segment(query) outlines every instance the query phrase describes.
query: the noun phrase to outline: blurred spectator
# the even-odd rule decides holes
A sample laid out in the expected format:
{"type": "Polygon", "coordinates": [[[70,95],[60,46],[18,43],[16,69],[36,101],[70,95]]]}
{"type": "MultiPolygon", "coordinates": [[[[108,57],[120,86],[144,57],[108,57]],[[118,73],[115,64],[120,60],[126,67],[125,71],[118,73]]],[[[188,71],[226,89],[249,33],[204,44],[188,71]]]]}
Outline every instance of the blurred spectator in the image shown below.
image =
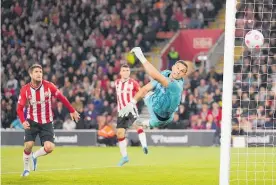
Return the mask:
{"type": "Polygon", "coordinates": [[[207,92],[208,88],[208,84],[207,86],[206,81],[205,79],[201,79],[200,82],[200,84],[197,88],[199,95],[200,98],[203,98],[205,92],[207,92]]]}
{"type": "Polygon", "coordinates": [[[199,118],[199,116],[197,115],[193,115],[191,116],[190,117],[190,125],[192,129],[197,129],[197,122],[199,118]]]}
{"type": "Polygon", "coordinates": [[[196,105],[197,103],[195,98],[193,94],[190,94],[185,104],[185,106],[190,115],[196,114],[197,113],[197,109],[196,105]]]}
{"type": "Polygon", "coordinates": [[[216,124],[215,128],[216,130],[214,136],[213,143],[215,146],[219,146],[220,145],[221,133],[221,121],[218,121],[220,122],[216,124]]]}
{"type": "Polygon", "coordinates": [[[220,89],[218,89],[220,88],[216,89],[213,97],[214,101],[218,103],[218,104],[221,103],[222,99],[222,94],[220,89]]]}
{"type": "Polygon", "coordinates": [[[206,125],[204,123],[201,119],[197,119],[196,124],[194,124],[192,125],[192,129],[198,130],[205,129],[206,129],[206,125]]]}
{"type": "Polygon", "coordinates": [[[10,128],[20,129],[24,129],[23,126],[18,118],[13,121],[12,122],[10,126],[10,128]]]}
{"type": "Polygon", "coordinates": [[[199,118],[202,119],[205,123],[207,120],[208,116],[210,112],[210,111],[207,104],[203,104],[201,111],[199,113],[199,118]]]}
{"type": "Polygon", "coordinates": [[[189,25],[188,26],[189,28],[196,29],[202,28],[203,24],[203,17],[202,13],[198,12],[194,13],[192,13],[189,25]]]}
{"type": "Polygon", "coordinates": [[[84,112],[81,110],[83,110],[83,106],[84,106],[82,101],[81,100],[80,96],[76,96],[75,99],[75,100],[72,104],[72,105],[76,111],[80,112],[84,112]]]}
{"type": "Polygon", "coordinates": [[[17,119],[16,112],[12,110],[16,110],[13,108],[12,109],[14,102],[11,100],[7,101],[3,99],[1,102],[1,107],[2,105],[1,112],[1,117],[2,127],[7,128],[9,128],[11,123],[13,122],[13,120],[17,119]]]}
{"type": "Polygon", "coordinates": [[[76,129],[76,125],[75,121],[73,121],[68,115],[63,123],[63,129],[66,130],[70,130],[68,131],[76,129]]]}
{"type": "Polygon", "coordinates": [[[97,117],[98,127],[98,143],[103,144],[109,146],[115,146],[116,142],[117,142],[117,138],[115,134],[115,130],[112,125],[112,121],[111,123],[107,123],[107,119],[106,116],[99,116],[97,117]]]}
{"type": "Polygon", "coordinates": [[[6,88],[12,89],[15,90],[18,88],[18,82],[15,78],[14,75],[11,75],[9,78],[8,82],[7,80],[6,88]]]}
{"type": "Polygon", "coordinates": [[[189,121],[189,117],[190,117],[189,113],[185,107],[184,105],[180,105],[179,108],[178,115],[179,113],[179,118],[183,123],[185,128],[188,128],[190,126],[189,121]]]}
{"type": "Polygon", "coordinates": [[[217,81],[221,81],[222,79],[222,75],[219,75],[216,71],[214,67],[211,67],[211,68],[207,75],[206,80],[209,81],[210,81],[211,78],[213,78],[217,81]]]}
{"type": "Polygon", "coordinates": [[[201,80],[199,75],[199,71],[195,71],[192,76],[192,78],[190,82],[191,86],[191,91],[194,92],[194,89],[198,87],[200,83],[200,79],[201,80]]]}
{"type": "Polygon", "coordinates": [[[108,101],[105,100],[103,104],[102,110],[101,111],[101,115],[111,115],[112,111],[112,110],[108,102],[108,101]]]}
{"type": "Polygon", "coordinates": [[[206,124],[206,129],[208,130],[212,130],[210,129],[215,130],[216,128],[216,124],[212,115],[210,113],[207,117],[207,120],[205,126],[206,124]]]}
{"type": "Polygon", "coordinates": [[[212,78],[211,77],[210,82],[208,89],[208,93],[215,93],[215,91],[218,87],[218,83],[215,78],[212,78]]]}
{"type": "Polygon", "coordinates": [[[249,132],[252,131],[253,127],[252,126],[252,122],[250,122],[248,118],[244,117],[243,116],[240,120],[239,124],[240,128],[242,128],[245,132],[249,132]]]}
{"type": "Polygon", "coordinates": [[[169,124],[167,128],[170,129],[184,129],[185,127],[185,125],[183,121],[179,119],[181,118],[180,117],[178,113],[175,113],[174,116],[173,120],[171,124],[169,124]]]}
{"type": "Polygon", "coordinates": [[[169,65],[169,69],[171,69],[171,68],[175,63],[175,62],[181,58],[179,58],[179,54],[176,50],[175,52],[175,48],[173,46],[172,48],[171,46],[170,51],[168,54],[169,65]]]}
{"type": "Polygon", "coordinates": [[[232,129],[232,135],[245,135],[245,133],[243,129],[238,126],[240,125],[237,124],[233,124],[232,129]]]}
{"type": "Polygon", "coordinates": [[[54,115],[54,120],[57,120],[64,121],[66,116],[68,112],[63,106],[63,105],[60,101],[59,103],[58,101],[57,106],[53,111],[54,115]]]}
{"type": "MultiPolygon", "coordinates": [[[[213,117],[214,122],[217,124],[221,121],[222,117],[222,111],[218,104],[219,103],[214,102],[212,105],[212,109],[210,110],[208,114],[211,114],[213,117]]],[[[207,118],[208,120],[208,117],[207,118]]]]}
{"type": "Polygon", "coordinates": [[[63,127],[63,125],[64,121],[60,120],[54,120],[53,124],[54,122],[54,129],[62,129],[63,127]]]}
{"type": "Polygon", "coordinates": [[[97,128],[97,124],[96,119],[99,113],[95,110],[95,108],[94,104],[90,103],[89,105],[88,103],[88,107],[87,110],[84,111],[84,118],[85,122],[84,124],[86,129],[90,129],[95,128],[93,129],[97,128]]]}
{"type": "Polygon", "coordinates": [[[253,121],[253,127],[255,128],[259,127],[263,128],[265,124],[266,120],[266,113],[263,106],[259,106],[257,109],[257,110],[256,114],[254,118],[255,118],[253,121]]]}

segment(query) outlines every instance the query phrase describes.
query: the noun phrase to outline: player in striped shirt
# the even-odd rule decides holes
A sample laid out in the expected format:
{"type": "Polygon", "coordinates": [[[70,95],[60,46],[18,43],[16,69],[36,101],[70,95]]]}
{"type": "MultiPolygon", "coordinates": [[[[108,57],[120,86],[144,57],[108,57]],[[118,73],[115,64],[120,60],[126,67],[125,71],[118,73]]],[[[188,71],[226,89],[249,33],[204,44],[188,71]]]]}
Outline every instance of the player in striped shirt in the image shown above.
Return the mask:
{"type": "Polygon", "coordinates": [[[70,113],[71,118],[76,121],[80,120],[79,119],[79,113],[76,111],[74,109],[66,98],[62,94],[53,83],[47,81],[42,79],[43,74],[42,70],[42,66],[38,64],[33,64],[29,70],[29,74],[31,78],[31,82],[27,84],[21,88],[19,97],[18,102],[17,113],[20,120],[25,130],[23,159],[24,165],[24,170],[21,176],[28,176],[30,173],[30,166],[29,162],[32,158],[33,165],[33,169],[35,172],[37,165],[37,157],[43,156],[48,154],[52,152],[54,148],[54,138],[53,119],[53,115],[51,102],[51,98],[54,96],[62,102],[66,106],[70,113]],[[42,147],[36,151],[37,152],[32,153],[32,149],[37,135],[39,135],[42,147]],[[26,105],[28,105],[27,110],[27,118],[25,119],[23,110],[26,105]]]}
{"type": "MultiPolygon", "coordinates": [[[[127,142],[125,138],[125,133],[128,128],[133,125],[133,126],[137,131],[139,139],[143,148],[144,153],[147,154],[148,152],[145,133],[144,132],[142,127],[132,123],[137,119],[138,115],[138,111],[136,105],[135,108],[135,113],[130,113],[124,116],[120,117],[117,118],[117,133],[118,143],[122,157],[119,163],[119,166],[121,166],[125,164],[125,163],[129,161],[127,153],[127,142]]],[[[130,78],[130,67],[126,64],[121,66],[120,73],[121,78],[117,80],[116,80],[115,84],[117,96],[117,100],[118,112],[120,112],[134,97],[139,90],[140,88],[138,82],[133,79],[130,78]]]]}

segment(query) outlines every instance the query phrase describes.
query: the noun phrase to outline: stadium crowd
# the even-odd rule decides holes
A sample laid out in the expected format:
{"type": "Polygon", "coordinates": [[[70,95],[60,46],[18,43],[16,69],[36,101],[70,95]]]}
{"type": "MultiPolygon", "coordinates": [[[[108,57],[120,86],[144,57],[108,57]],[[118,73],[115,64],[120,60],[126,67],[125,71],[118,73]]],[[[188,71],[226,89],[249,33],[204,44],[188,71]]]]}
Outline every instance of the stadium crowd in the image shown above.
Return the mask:
{"type": "MultiPolygon", "coordinates": [[[[187,0],[181,1],[173,0],[117,1],[100,0],[94,1],[90,0],[26,1],[11,1],[7,0],[2,2],[1,53],[2,60],[1,65],[1,119],[3,128],[22,128],[15,111],[20,88],[29,81],[28,68],[32,63],[41,63],[44,68],[44,79],[55,83],[69,100],[77,111],[81,113],[82,118],[77,124],[70,120],[68,112],[61,103],[53,99],[53,107],[55,118],[55,129],[87,129],[96,128],[110,130],[110,123],[114,123],[117,115],[116,98],[114,94],[114,82],[119,76],[120,65],[127,62],[132,67],[137,67],[134,57],[130,55],[124,55],[134,46],[139,46],[146,52],[150,50],[156,39],[156,32],[161,31],[174,31],[178,29],[193,28],[204,28],[222,6],[222,0],[187,0]]],[[[187,81],[179,110],[175,115],[173,123],[167,128],[176,129],[181,128],[204,129],[215,129],[220,126],[221,114],[222,75],[217,74],[213,68],[208,74],[202,69],[193,73],[187,81]]],[[[255,81],[264,85],[256,86],[261,88],[259,94],[269,89],[272,98],[275,91],[275,50],[270,49],[274,58],[265,56],[260,61],[270,64],[268,68],[260,67],[264,75],[256,76],[256,70],[249,74],[245,67],[246,66],[253,70],[251,62],[256,61],[249,57],[241,63],[243,68],[235,67],[237,73],[242,70],[242,76],[236,75],[236,83],[239,79],[253,83],[253,77],[257,76],[255,81]],[[267,85],[274,80],[274,87],[267,85]],[[247,78],[243,77],[246,72],[247,78]]],[[[233,95],[234,101],[236,96],[236,105],[235,110],[240,116],[248,113],[241,109],[250,105],[243,103],[253,96],[244,94],[244,81],[239,86],[235,84],[237,95],[233,95]]],[[[150,81],[142,71],[132,73],[132,77],[138,81],[141,86],[150,81]]],[[[268,115],[261,112],[271,110],[275,104],[275,101],[267,101],[263,106],[263,110],[258,111],[260,115],[268,115]]],[[[256,92],[257,88],[252,88],[252,93],[256,92]]],[[[141,103],[138,110],[141,111],[143,104],[141,103]]],[[[275,41],[271,40],[270,44],[275,45],[275,41]]],[[[264,100],[269,99],[263,95],[264,100]]],[[[106,132],[102,132],[104,137],[106,132]]],[[[259,109],[262,105],[258,104],[259,109]]]]}

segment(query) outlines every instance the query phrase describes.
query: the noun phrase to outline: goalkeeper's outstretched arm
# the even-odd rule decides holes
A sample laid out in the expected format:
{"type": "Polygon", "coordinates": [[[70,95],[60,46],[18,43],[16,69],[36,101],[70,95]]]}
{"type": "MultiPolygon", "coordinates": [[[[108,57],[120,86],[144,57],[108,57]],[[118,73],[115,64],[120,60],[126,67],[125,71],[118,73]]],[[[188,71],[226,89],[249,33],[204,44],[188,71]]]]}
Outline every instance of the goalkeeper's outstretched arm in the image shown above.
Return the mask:
{"type": "Polygon", "coordinates": [[[148,84],[142,87],[135,95],[127,105],[119,111],[119,117],[123,117],[128,115],[130,113],[135,116],[138,116],[136,109],[137,109],[136,104],[138,101],[145,97],[147,93],[153,89],[153,87],[152,83],[148,83],[148,84]]]}
{"type": "Polygon", "coordinates": [[[143,53],[140,47],[135,47],[130,51],[136,55],[136,56],[140,61],[142,63],[145,70],[147,74],[149,74],[152,78],[160,83],[161,83],[162,86],[167,87],[169,83],[167,79],[153,66],[150,62],[148,62],[143,53]]]}
{"type": "Polygon", "coordinates": [[[147,93],[153,89],[153,86],[151,82],[150,82],[144,86],[137,92],[133,98],[135,102],[137,102],[146,96],[147,93]]]}

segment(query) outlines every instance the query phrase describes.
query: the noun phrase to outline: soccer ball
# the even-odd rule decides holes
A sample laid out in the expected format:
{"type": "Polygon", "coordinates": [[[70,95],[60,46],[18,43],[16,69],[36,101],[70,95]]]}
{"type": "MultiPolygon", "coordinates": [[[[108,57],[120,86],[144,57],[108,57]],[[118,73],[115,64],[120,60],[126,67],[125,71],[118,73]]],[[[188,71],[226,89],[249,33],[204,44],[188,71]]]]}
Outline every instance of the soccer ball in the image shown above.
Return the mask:
{"type": "Polygon", "coordinates": [[[252,49],[257,48],[257,49],[261,47],[264,43],[264,37],[262,33],[257,30],[252,30],[248,32],[245,37],[245,43],[248,48],[252,49]]]}

